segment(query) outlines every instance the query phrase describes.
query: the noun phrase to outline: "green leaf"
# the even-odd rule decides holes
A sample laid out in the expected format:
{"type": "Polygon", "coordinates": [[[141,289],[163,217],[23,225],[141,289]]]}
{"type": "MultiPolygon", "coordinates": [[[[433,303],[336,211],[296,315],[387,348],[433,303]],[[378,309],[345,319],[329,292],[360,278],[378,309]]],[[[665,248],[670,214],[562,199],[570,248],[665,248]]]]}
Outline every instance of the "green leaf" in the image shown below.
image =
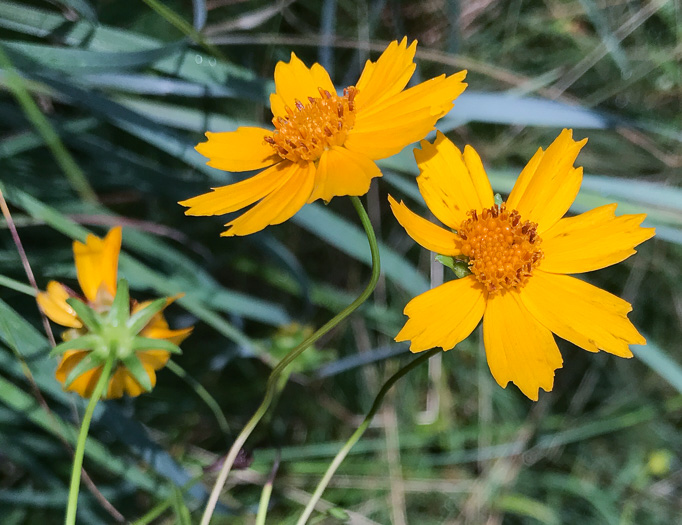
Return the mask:
{"type": "Polygon", "coordinates": [[[85,324],[87,328],[94,332],[100,331],[101,325],[98,315],[95,311],[79,299],[71,297],[66,300],[67,304],[73,308],[81,321],[85,324]]]}
{"type": "Polygon", "coordinates": [[[117,287],[117,292],[108,315],[108,321],[116,326],[122,327],[125,326],[129,319],[130,315],[130,300],[128,282],[123,278],[118,280],[117,287]]]}
{"type": "Polygon", "coordinates": [[[146,392],[150,392],[153,388],[149,375],[138,357],[135,353],[131,353],[130,355],[122,359],[123,364],[129,372],[146,392]]]}
{"type": "Polygon", "coordinates": [[[68,388],[73,382],[76,379],[84,373],[92,369],[102,365],[103,361],[102,357],[95,354],[96,353],[91,352],[84,357],[68,374],[64,383],[64,387],[68,388]]]}
{"type": "Polygon", "coordinates": [[[160,298],[153,301],[148,305],[142,309],[134,313],[127,322],[129,328],[132,333],[135,334],[139,333],[155,315],[165,308],[167,302],[167,298],[160,298]]]}
{"type": "Polygon", "coordinates": [[[151,350],[163,350],[170,353],[179,354],[183,353],[180,347],[169,341],[164,339],[148,338],[139,336],[134,338],[132,345],[132,350],[136,351],[151,350]]]}
{"type": "Polygon", "coordinates": [[[100,337],[94,334],[87,334],[80,337],[65,341],[55,346],[51,351],[49,355],[53,357],[63,353],[69,350],[94,350],[101,341],[100,337]]]}

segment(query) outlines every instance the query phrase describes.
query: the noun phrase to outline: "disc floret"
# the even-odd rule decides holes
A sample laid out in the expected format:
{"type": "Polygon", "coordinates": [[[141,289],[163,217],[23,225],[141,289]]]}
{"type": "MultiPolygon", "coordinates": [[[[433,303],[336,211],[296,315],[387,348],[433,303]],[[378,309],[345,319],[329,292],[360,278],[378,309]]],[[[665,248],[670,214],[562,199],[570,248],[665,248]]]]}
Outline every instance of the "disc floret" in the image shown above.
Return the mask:
{"type": "Polygon", "coordinates": [[[307,105],[296,98],[295,103],[295,110],[286,105],[287,117],[274,117],[272,121],[276,129],[271,135],[264,138],[282,158],[295,162],[317,161],[324,151],[335,146],[341,146],[345,142],[348,132],[352,129],[355,122],[355,105],[354,100],[357,94],[357,89],[352,86],[345,89],[343,97],[322,88],[318,88],[320,97],[308,97],[307,105]]]}
{"type": "Polygon", "coordinates": [[[469,269],[479,282],[487,289],[488,293],[496,293],[502,290],[520,289],[524,286],[544,256],[540,246],[541,240],[537,233],[537,224],[529,221],[523,221],[517,210],[507,210],[505,202],[480,211],[472,210],[468,212],[469,218],[462,222],[457,232],[461,243],[460,248],[463,255],[468,258],[469,269]]]}

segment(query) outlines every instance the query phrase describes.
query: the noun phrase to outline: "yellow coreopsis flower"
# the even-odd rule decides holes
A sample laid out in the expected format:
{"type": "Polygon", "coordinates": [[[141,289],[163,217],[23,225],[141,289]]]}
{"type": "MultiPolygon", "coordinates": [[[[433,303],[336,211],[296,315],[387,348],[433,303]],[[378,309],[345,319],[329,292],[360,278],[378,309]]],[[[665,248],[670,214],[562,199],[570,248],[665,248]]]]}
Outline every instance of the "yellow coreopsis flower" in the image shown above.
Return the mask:
{"type": "Polygon", "coordinates": [[[443,75],[404,90],[415,69],[416,40],[409,47],[405,37],[401,42],[393,41],[375,63],[368,60],[356,85],[345,88],[342,96],[338,95],[326,70],[316,62],[310,69],[292,52],[289,63],[277,62],[274,75],[276,90],[270,97],[275,131],[257,127],[241,127],[232,132],[206,133],[208,141],[196,146],[198,152],[210,159],[208,165],[227,171],[264,170],[251,178],[181,202],[188,215],[223,215],[257,204],[227,224],[223,236],[247,235],[286,221],[307,203],[320,199],[328,201],[337,196],[361,196],[368,191],[371,180],[382,175],[374,160],[385,158],[397,153],[409,144],[422,139],[453,106],[453,102],[465,88],[465,70],[448,77],[443,75]]]}
{"type": "Polygon", "coordinates": [[[582,168],[572,167],[586,140],[574,142],[571,130],[564,130],[546,151],[539,149],[524,168],[506,202],[497,205],[479,155],[469,145],[462,152],[440,132],[433,144],[423,140],[414,153],[420,170],[417,180],[421,194],[434,215],[451,230],[447,230],[418,216],[389,196],[394,215],[414,240],[427,249],[460,261],[469,269],[465,277],[447,282],[412,299],[403,312],[410,318],[396,337],[397,341],[410,340],[413,353],[439,346],[448,351],[469,335],[482,319],[484,343],[488,363],[495,380],[504,388],[511,380],[529,398],[537,401],[539,388],[549,391],[553,388],[554,371],[562,366],[562,358],[552,333],[590,352],[602,350],[621,357],[632,357],[629,344],[644,344],[645,340],[626,317],[632,306],[618,297],[567,274],[582,273],[606,267],[621,261],[635,253],[634,247],[653,236],[655,229],[639,227],[645,214],[615,216],[616,204],[606,205],[576,216],[563,218],[577,195],[582,181],[582,168]]]}
{"type": "MultiPolygon", "coordinates": [[[[55,323],[70,328],[61,335],[65,342],[87,339],[90,329],[86,320],[82,319],[68,300],[75,297],[87,307],[84,315],[89,311],[105,316],[109,313],[119,292],[117,282],[118,259],[121,245],[121,227],[111,229],[103,240],[89,233],[84,244],[74,240],[73,249],[77,276],[83,297],[57,281],[50,281],[45,292],[40,292],[37,297],[38,305],[45,315],[55,323]]],[[[156,371],[164,367],[170,357],[169,344],[178,345],[191,333],[193,327],[177,330],[171,330],[161,311],[174,298],[166,298],[155,308],[151,301],[140,303],[128,300],[126,283],[124,308],[133,320],[137,316],[139,328],[130,334],[130,340],[139,335],[139,341],[159,340],[157,349],[155,343],[138,350],[132,348],[133,362],[142,366],[133,372],[127,365],[129,356],[124,355],[114,368],[107,388],[101,398],[120,398],[124,394],[136,396],[154,387],[156,380],[156,371]],[[155,311],[148,310],[150,305],[155,311]],[[144,310],[149,312],[146,318],[144,310]]],[[[97,349],[79,348],[64,351],[56,372],[56,378],[64,385],[66,390],[73,391],[86,398],[90,397],[102,372],[106,349],[98,356],[97,349]],[[83,370],[74,377],[68,378],[79,366],[83,370]],[[85,366],[87,358],[92,366],[85,366]]],[[[121,339],[120,333],[115,333],[116,338],[121,339]]],[[[121,324],[113,321],[114,326],[121,324]]]]}

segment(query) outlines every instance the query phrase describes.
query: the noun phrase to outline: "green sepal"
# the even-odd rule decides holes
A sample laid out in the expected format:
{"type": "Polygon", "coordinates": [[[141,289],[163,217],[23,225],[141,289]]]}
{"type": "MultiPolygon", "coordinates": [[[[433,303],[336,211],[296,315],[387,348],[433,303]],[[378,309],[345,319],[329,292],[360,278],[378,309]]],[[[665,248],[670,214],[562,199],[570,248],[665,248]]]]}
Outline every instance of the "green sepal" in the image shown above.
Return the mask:
{"type": "Polygon", "coordinates": [[[455,275],[458,279],[465,277],[471,274],[471,272],[466,261],[456,259],[452,256],[436,255],[435,259],[439,262],[453,271],[455,275]]]}
{"type": "Polygon", "coordinates": [[[132,351],[161,350],[176,354],[182,354],[180,347],[169,341],[164,339],[147,338],[138,336],[133,339],[132,346],[132,351]]]}
{"type": "Polygon", "coordinates": [[[467,262],[460,260],[454,260],[453,270],[455,274],[458,279],[471,275],[471,271],[467,262]]]}
{"type": "Polygon", "coordinates": [[[72,307],[80,319],[90,331],[95,332],[99,331],[101,327],[99,316],[96,312],[82,301],[76,298],[71,297],[66,299],[67,304],[72,307]]]}
{"type": "Polygon", "coordinates": [[[154,316],[162,310],[166,306],[167,302],[166,298],[160,298],[153,301],[148,305],[131,316],[127,323],[131,333],[136,334],[140,332],[154,316]]]}
{"type": "Polygon", "coordinates": [[[146,392],[150,392],[153,388],[150,378],[141,361],[135,353],[133,353],[121,360],[127,370],[135,379],[146,392]]]}
{"type": "Polygon", "coordinates": [[[52,357],[63,353],[70,350],[94,350],[97,345],[101,343],[101,340],[99,336],[92,334],[87,334],[82,336],[69,340],[63,342],[55,346],[51,351],[49,355],[52,357]]]}
{"type": "Polygon", "coordinates": [[[435,260],[439,262],[443,265],[449,268],[454,272],[455,271],[454,262],[455,264],[455,259],[451,256],[447,256],[439,254],[435,256],[435,260]]]}
{"type": "Polygon", "coordinates": [[[71,371],[67,376],[63,387],[68,388],[71,384],[76,379],[84,373],[103,364],[104,360],[101,356],[96,355],[95,353],[91,352],[84,357],[71,371]]]}
{"type": "Polygon", "coordinates": [[[125,326],[130,316],[130,304],[129,287],[127,282],[128,281],[122,278],[117,282],[117,292],[108,315],[108,321],[115,326],[125,326]]]}

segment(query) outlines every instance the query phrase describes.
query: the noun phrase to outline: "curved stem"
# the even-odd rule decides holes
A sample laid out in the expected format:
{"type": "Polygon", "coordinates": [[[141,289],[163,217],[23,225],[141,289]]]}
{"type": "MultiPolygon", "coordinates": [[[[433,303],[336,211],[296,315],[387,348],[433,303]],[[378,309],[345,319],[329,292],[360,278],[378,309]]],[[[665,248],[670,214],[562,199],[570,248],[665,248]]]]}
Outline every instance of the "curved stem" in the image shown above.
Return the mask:
{"type": "Polygon", "coordinates": [[[351,201],[357,212],[368,239],[372,260],[372,273],[369,283],[360,295],[350,304],[284,357],[275,367],[268,378],[264,397],[260,405],[254,414],[237,437],[226,457],[218,477],[212,490],[201,521],[201,525],[208,525],[231,468],[240,450],[269,407],[276,391],[279,377],[289,364],[295,360],[299,355],[353,312],[370,296],[376,285],[380,275],[380,262],[378,244],[369,218],[359,198],[350,196],[351,201]]]}
{"type": "Polygon", "coordinates": [[[99,379],[95,387],[86,409],[80,428],[73,460],[71,480],[68,498],[68,503],[65,521],[65,525],[75,525],[76,521],[76,514],[82,468],[85,446],[90,424],[96,405],[100,398],[109,379],[115,358],[115,355],[110,355],[107,359],[105,363],[99,379]]]}
{"type": "Polygon", "coordinates": [[[382,403],[385,396],[395,382],[420,364],[426,361],[431,357],[441,351],[438,347],[421,355],[403,367],[386,381],[377,395],[372,406],[364,420],[339,451],[329,466],[323,477],[318,484],[296,525],[304,525],[309,518],[332,477],[351,449],[358,441],[370,424],[374,416],[382,403]]]}
{"type": "Polygon", "coordinates": [[[212,395],[194,378],[187,373],[182,367],[172,360],[168,360],[165,367],[175,374],[186,382],[204,402],[214,415],[221,430],[225,436],[229,436],[230,430],[227,421],[218,403],[212,395]]]}

